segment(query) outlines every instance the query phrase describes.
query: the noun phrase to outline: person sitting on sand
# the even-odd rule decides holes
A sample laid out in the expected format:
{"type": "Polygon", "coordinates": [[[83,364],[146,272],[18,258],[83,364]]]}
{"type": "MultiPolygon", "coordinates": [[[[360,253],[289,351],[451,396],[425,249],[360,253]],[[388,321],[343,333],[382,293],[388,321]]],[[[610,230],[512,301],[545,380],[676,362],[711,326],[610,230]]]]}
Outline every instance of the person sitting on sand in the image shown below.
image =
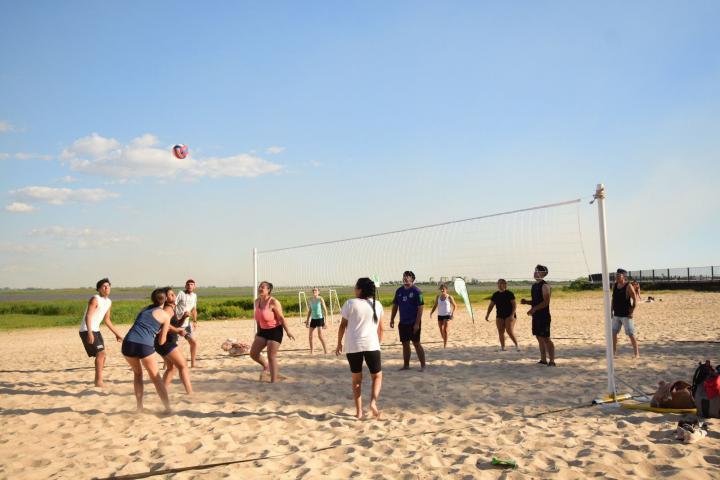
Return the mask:
{"type": "Polygon", "coordinates": [[[258,298],[255,302],[255,311],[254,316],[258,326],[255,338],[250,351],[250,357],[263,367],[260,377],[261,381],[268,379],[272,384],[281,379],[279,374],[278,353],[283,337],[283,329],[290,339],[294,341],[294,337],[289,330],[282,311],[282,307],[279,301],[271,296],[273,285],[267,281],[262,281],[258,287],[258,298]],[[261,356],[261,351],[267,347],[267,360],[261,356]]]}
{"type": "Polygon", "coordinates": [[[514,327],[516,320],[516,301],[513,292],[507,289],[507,283],[505,279],[498,279],[497,284],[498,290],[493,293],[486,315],[485,320],[489,322],[489,317],[494,307],[497,307],[496,314],[496,323],[501,347],[501,351],[505,351],[505,331],[515,345],[516,350],[520,350],[514,334],[514,327]]]}
{"type": "Polygon", "coordinates": [[[541,265],[537,265],[533,274],[535,281],[531,288],[531,300],[521,299],[523,305],[531,304],[532,308],[528,310],[527,315],[532,317],[532,334],[537,338],[539,346],[541,358],[538,364],[547,365],[552,367],[556,366],[555,361],[555,349],[554,344],[550,338],[550,332],[551,320],[550,307],[551,289],[548,283],[544,279],[548,274],[548,267],[541,265]]]}
{"type": "Polygon", "coordinates": [[[164,345],[167,339],[167,334],[170,324],[171,316],[163,310],[166,299],[163,289],[157,288],[151,294],[152,305],[142,310],[138,315],[122,343],[122,353],[134,372],[134,389],[138,411],[143,411],[143,377],[142,368],[144,367],[153,383],[160,398],[165,407],[165,413],[171,412],[167,390],[158,370],[158,366],[153,355],[155,353],[154,342],[156,335],[160,334],[159,345],[164,345]]]}
{"type": "Polygon", "coordinates": [[[429,316],[432,320],[432,316],[436,309],[438,309],[438,324],[443,342],[443,348],[446,348],[448,337],[448,330],[449,322],[453,317],[454,312],[457,307],[456,303],[453,297],[449,294],[447,285],[444,283],[439,286],[440,294],[435,297],[435,300],[429,316]]]}
{"type": "Polygon", "coordinates": [[[166,369],[163,378],[163,382],[168,389],[177,368],[180,378],[187,394],[192,394],[193,391],[190,379],[190,372],[184,356],[178,347],[178,336],[185,336],[187,332],[175,316],[175,306],[176,295],[174,291],[171,287],[166,287],[162,289],[166,296],[166,300],[163,309],[171,318],[166,341],[164,345],[159,344],[160,333],[156,336],[154,347],[157,353],[161,355],[165,361],[166,365],[166,369]]]}
{"type": "Polygon", "coordinates": [[[340,355],[344,349],[350,367],[352,379],[352,389],[356,410],[356,418],[363,419],[361,388],[362,382],[362,367],[364,359],[370,372],[372,380],[372,390],[370,404],[370,410],[375,417],[379,417],[380,413],[377,404],[382,384],[381,358],[380,347],[383,331],[382,324],[383,308],[380,302],[376,300],[377,291],[374,282],[369,278],[359,278],[355,286],[355,298],[347,300],[341,310],[342,319],[338,332],[336,355],[340,355]]]}
{"type": "Polygon", "coordinates": [[[309,340],[310,354],[313,355],[313,332],[317,329],[319,339],[323,348],[323,352],[327,355],[327,350],[322,331],[326,328],[325,322],[325,318],[327,318],[327,309],[323,298],[319,294],[319,290],[316,286],[312,291],[312,295],[306,320],[306,327],[309,327],[309,340]]]}
{"type": "Polygon", "coordinates": [[[634,310],[639,300],[639,285],[636,281],[631,284],[627,282],[627,271],[623,269],[618,269],[612,291],[612,323],[613,345],[613,354],[616,354],[619,331],[624,328],[626,334],[632,343],[635,358],[639,358],[639,348],[637,340],[635,336],[635,329],[633,319],[634,310]],[[634,284],[638,284],[636,288],[634,284]]]}
{"type": "Polygon", "coordinates": [[[103,278],[96,283],[96,288],[97,294],[93,295],[89,300],[79,330],[79,334],[88,357],[95,357],[95,375],[94,384],[98,387],[103,387],[103,370],[106,359],[104,341],[100,329],[100,325],[103,321],[115,336],[117,341],[120,342],[124,339],[115,328],[110,319],[112,302],[109,296],[111,289],[111,284],[108,278],[103,278]]]}

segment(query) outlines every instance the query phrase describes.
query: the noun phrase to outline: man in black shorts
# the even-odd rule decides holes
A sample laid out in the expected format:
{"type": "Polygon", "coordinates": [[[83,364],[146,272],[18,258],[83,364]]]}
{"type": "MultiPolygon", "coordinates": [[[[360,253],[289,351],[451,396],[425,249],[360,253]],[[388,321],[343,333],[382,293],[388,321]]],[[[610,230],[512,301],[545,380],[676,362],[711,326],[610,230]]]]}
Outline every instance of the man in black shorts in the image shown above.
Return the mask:
{"type": "Polygon", "coordinates": [[[400,338],[403,348],[403,357],[404,365],[401,370],[409,370],[410,356],[411,356],[410,343],[412,342],[421,365],[421,371],[424,371],[426,366],[424,350],[420,342],[421,330],[421,322],[424,302],[422,293],[420,289],[414,285],[415,275],[412,271],[406,271],[403,275],[403,286],[397,289],[394,297],[390,323],[390,328],[394,328],[394,320],[399,309],[400,315],[400,321],[398,327],[400,338]]]}
{"type": "Polygon", "coordinates": [[[532,317],[532,334],[537,338],[540,350],[541,358],[538,364],[552,366],[556,366],[555,361],[555,351],[554,344],[550,338],[550,332],[551,318],[549,306],[550,304],[551,290],[549,285],[544,279],[548,273],[548,267],[541,265],[537,265],[534,272],[535,283],[531,288],[531,300],[522,299],[521,303],[525,305],[529,304],[533,306],[526,314],[532,317]]]}

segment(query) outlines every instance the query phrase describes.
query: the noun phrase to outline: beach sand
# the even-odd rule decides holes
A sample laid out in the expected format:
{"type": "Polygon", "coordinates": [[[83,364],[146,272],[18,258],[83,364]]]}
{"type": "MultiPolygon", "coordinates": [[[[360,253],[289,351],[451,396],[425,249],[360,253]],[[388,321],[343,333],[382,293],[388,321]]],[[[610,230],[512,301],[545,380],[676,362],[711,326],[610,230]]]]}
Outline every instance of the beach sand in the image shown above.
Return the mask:
{"type": "MultiPolygon", "coordinates": [[[[484,322],[485,304],[477,305],[474,326],[463,308],[450,325],[450,346],[443,350],[435,319],[424,318],[423,336],[429,367],[421,373],[413,351],[412,371],[400,372],[402,357],[396,330],[388,330],[389,308],[384,319],[386,330],[382,353],[384,380],[380,403],[382,419],[356,421],[350,387],[350,372],[344,356],[308,354],[307,331],[297,318],[289,318],[296,341],[284,340],[280,354],[281,370],[289,379],[279,384],[258,383],[259,367],[247,357],[230,357],[219,348],[225,337],[251,343],[254,323],[246,320],[203,322],[198,330],[200,367],[191,371],[195,394],[188,398],[177,378],[169,389],[175,414],[165,417],[154,414],[162,409],[152,384],[145,383],[145,406],[151,413],[136,414],[131,373],[110,333],[103,327],[108,352],[105,389],[94,388],[92,361],[85,354],[75,328],[0,332],[0,393],[2,424],[0,435],[0,478],[88,478],[137,474],[228,462],[233,464],[161,474],[153,478],[474,478],[681,478],[694,480],[720,478],[720,420],[711,420],[711,435],[696,444],[685,445],[672,438],[679,416],[586,405],[606,393],[605,350],[601,294],[593,291],[552,300],[552,330],[557,352],[557,368],[536,365],[539,355],[525,307],[520,305],[516,330],[522,351],[499,352],[494,320],[484,322]],[[490,464],[493,456],[517,460],[517,470],[503,470],[490,464]]],[[[650,394],[658,380],[690,380],[698,359],[720,362],[720,344],[694,342],[720,339],[720,293],[648,293],[663,301],[640,305],[635,315],[642,358],[633,360],[630,344],[621,332],[617,378],[650,394]]],[[[325,330],[330,351],[336,344],[337,322],[325,330]]],[[[362,393],[367,411],[370,380],[366,370],[362,393]]]]}

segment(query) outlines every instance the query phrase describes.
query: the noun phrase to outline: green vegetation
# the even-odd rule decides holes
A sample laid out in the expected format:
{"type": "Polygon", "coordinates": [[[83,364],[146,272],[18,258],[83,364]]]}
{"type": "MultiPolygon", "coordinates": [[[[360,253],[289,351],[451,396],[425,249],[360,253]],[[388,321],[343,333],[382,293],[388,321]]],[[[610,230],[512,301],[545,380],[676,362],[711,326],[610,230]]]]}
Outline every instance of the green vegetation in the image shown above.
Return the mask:
{"type": "MultiPolygon", "coordinates": [[[[60,326],[79,326],[89,298],[95,292],[91,289],[73,289],[51,290],[29,289],[27,290],[7,290],[0,292],[0,330],[28,328],[40,328],[60,326]]],[[[239,318],[248,319],[253,318],[253,307],[251,289],[247,287],[243,288],[217,288],[209,287],[198,290],[199,301],[198,312],[198,320],[235,319],[239,318]]],[[[111,296],[113,303],[111,320],[116,324],[129,324],[133,322],[137,314],[148,302],[147,298],[152,287],[113,288],[111,296]]],[[[274,296],[280,300],[287,315],[298,316],[298,288],[278,288],[274,296]]],[[[495,289],[493,284],[467,286],[471,302],[478,308],[477,304],[486,305],[495,289]]],[[[379,299],[386,308],[391,306],[393,295],[399,285],[384,285],[380,288],[379,299]]],[[[437,292],[437,285],[419,284],[425,295],[425,302],[429,309],[437,292]]],[[[518,298],[529,298],[530,284],[524,283],[509,286],[518,298]]],[[[353,296],[353,289],[349,287],[339,287],[337,289],[340,305],[353,296]]],[[[558,289],[553,293],[556,297],[571,294],[558,289]]],[[[311,294],[311,288],[305,288],[308,299],[311,294]]],[[[462,306],[462,300],[455,294],[457,303],[462,306]]],[[[322,294],[327,301],[327,290],[323,289],[322,294]]]]}

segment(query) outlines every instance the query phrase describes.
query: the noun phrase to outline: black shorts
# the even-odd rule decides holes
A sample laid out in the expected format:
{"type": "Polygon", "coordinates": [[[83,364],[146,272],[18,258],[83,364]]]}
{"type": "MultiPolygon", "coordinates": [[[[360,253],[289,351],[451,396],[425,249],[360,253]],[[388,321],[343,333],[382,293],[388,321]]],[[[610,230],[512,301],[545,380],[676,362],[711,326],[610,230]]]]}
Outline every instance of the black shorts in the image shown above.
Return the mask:
{"type": "Polygon", "coordinates": [[[310,322],[310,328],[314,328],[323,327],[325,324],[325,320],[324,318],[320,318],[318,319],[311,319],[310,322]]]}
{"type": "Polygon", "coordinates": [[[155,349],[151,346],[130,341],[124,340],[122,344],[122,354],[127,357],[137,358],[141,359],[151,355],[155,353],[155,349]]]}
{"type": "Polygon", "coordinates": [[[421,329],[420,327],[417,332],[413,332],[414,324],[399,324],[398,327],[401,342],[407,342],[411,341],[415,343],[420,343],[421,329]]]}
{"type": "Polygon", "coordinates": [[[157,353],[164,357],[168,355],[177,347],[178,335],[168,333],[165,344],[161,345],[158,342],[158,337],[156,337],[155,342],[154,348],[157,353]]]}
{"type": "Polygon", "coordinates": [[[88,357],[96,357],[98,353],[104,352],[104,340],[102,336],[101,332],[93,332],[94,340],[92,344],[88,343],[88,331],[79,332],[84,347],[88,357]]]}
{"type": "Polygon", "coordinates": [[[438,321],[445,321],[450,320],[452,319],[452,315],[438,315],[438,321]]]}
{"type": "Polygon", "coordinates": [[[367,351],[351,353],[346,354],[350,368],[352,373],[361,373],[362,370],[363,358],[371,374],[378,374],[381,370],[381,354],[379,349],[375,351],[367,351]]]}
{"type": "Polygon", "coordinates": [[[266,329],[258,328],[256,335],[269,341],[274,341],[278,343],[282,343],[283,335],[283,329],[282,325],[279,325],[270,329],[266,329]]]}
{"type": "Polygon", "coordinates": [[[533,317],[532,322],[532,335],[541,337],[545,337],[549,338],[550,334],[551,318],[547,317],[543,318],[537,318],[533,317]]]}

